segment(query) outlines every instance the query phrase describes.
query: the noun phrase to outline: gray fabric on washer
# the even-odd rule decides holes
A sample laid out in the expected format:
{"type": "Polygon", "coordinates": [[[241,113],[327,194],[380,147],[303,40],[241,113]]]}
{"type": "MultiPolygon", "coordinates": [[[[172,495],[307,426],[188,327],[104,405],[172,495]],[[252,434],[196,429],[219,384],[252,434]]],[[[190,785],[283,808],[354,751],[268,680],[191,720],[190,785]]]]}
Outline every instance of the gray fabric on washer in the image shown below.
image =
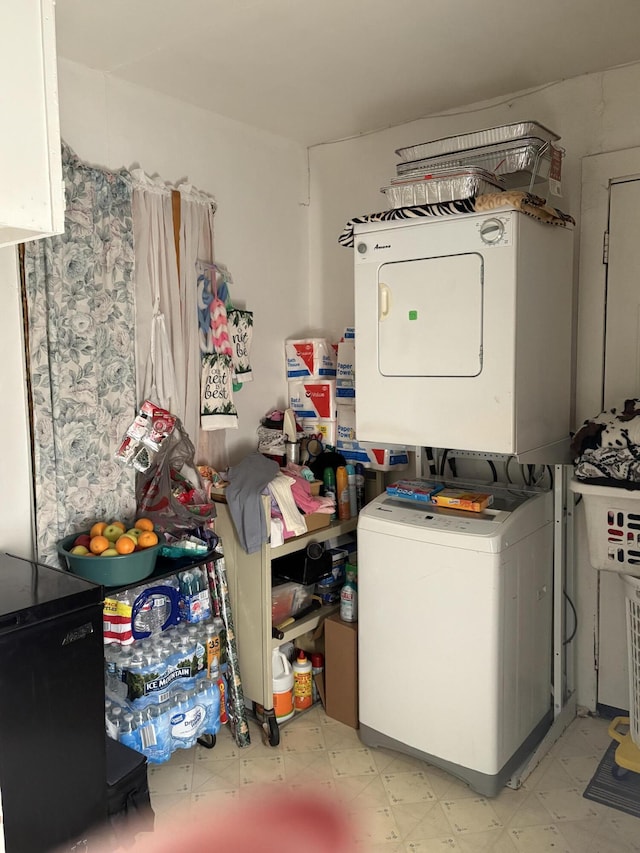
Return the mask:
{"type": "Polygon", "coordinates": [[[257,552],[269,537],[269,527],[266,522],[261,498],[261,494],[266,487],[279,473],[279,467],[277,463],[258,452],[254,452],[246,457],[237,465],[228,469],[229,484],[226,489],[226,497],[230,512],[240,543],[248,554],[257,552]]]}

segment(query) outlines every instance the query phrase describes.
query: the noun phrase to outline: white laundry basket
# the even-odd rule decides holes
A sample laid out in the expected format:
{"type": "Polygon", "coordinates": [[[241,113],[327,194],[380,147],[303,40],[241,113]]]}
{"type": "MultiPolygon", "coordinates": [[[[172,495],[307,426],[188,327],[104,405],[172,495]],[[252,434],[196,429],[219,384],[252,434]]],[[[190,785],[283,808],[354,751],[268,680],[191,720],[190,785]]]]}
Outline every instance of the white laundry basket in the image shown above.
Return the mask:
{"type": "Polygon", "coordinates": [[[570,489],[575,493],[582,494],[585,511],[590,561],[595,569],[612,571],[623,574],[640,575],[640,490],[633,491],[621,488],[593,485],[574,479],[570,482],[570,489]]]}
{"type": "Polygon", "coordinates": [[[629,689],[630,704],[629,714],[629,733],[634,744],[640,748],[640,577],[627,575],[623,578],[625,587],[627,636],[628,649],[629,689]]]}

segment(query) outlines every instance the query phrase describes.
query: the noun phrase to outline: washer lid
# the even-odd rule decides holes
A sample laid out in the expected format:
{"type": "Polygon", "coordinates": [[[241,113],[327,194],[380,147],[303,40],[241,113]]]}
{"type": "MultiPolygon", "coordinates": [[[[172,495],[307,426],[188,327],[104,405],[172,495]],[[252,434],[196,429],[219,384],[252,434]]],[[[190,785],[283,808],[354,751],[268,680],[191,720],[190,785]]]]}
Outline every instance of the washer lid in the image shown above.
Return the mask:
{"type": "MultiPolygon", "coordinates": [[[[365,506],[359,515],[358,532],[369,531],[470,550],[497,553],[512,544],[528,532],[551,520],[548,509],[551,505],[548,494],[539,491],[511,488],[495,484],[479,486],[476,482],[472,490],[490,492],[494,498],[493,505],[479,513],[439,507],[427,502],[417,502],[395,498],[384,494],[365,506]],[[538,511],[532,514],[528,510],[538,506],[538,511]]],[[[468,488],[470,484],[457,481],[445,481],[443,485],[453,488],[468,488]]]]}

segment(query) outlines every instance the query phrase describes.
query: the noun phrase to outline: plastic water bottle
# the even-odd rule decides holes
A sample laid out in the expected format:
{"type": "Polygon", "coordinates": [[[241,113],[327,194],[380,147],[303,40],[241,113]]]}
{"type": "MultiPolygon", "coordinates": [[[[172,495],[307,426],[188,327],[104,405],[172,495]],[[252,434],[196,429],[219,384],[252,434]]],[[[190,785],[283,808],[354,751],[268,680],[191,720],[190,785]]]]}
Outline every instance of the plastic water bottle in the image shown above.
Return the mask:
{"type": "Polygon", "coordinates": [[[123,715],[118,738],[121,743],[135,750],[139,750],[139,741],[137,734],[134,719],[134,715],[130,712],[123,714],[123,715]]]}
{"type": "Polygon", "coordinates": [[[109,737],[114,740],[119,740],[119,734],[122,717],[122,708],[116,705],[111,708],[107,719],[106,728],[106,732],[109,737]]]}
{"type": "Polygon", "coordinates": [[[110,644],[105,647],[104,654],[105,678],[105,686],[106,690],[113,693],[116,689],[117,671],[117,662],[119,655],[119,649],[117,645],[110,644]]]}
{"type": "Polygon", "coordinates": [[[130,645],[121,647],[120,652],[116,662],[116,681],[114,687],[114,692],[117,697],[121,699],[126,699],[127,693],[127,674],[129,670],[131,660],[133,656],[133,647],[130,645]]]}

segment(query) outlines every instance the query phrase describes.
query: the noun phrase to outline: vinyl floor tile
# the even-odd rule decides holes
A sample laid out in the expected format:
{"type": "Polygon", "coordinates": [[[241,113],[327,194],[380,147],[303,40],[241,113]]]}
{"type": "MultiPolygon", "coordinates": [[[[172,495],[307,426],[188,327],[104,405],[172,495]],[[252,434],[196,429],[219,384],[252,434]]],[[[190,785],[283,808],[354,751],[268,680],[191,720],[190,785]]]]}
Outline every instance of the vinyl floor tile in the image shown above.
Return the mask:
{"type": "Polygon", "coordinates": [[[365,747],[355,730],[327,717],[318,705],[281,727],[281,744],[274,748],[263,740],[262,726],[250,720],[251,746],[239,749],[226,726],[219,732],[214,749],[208,750],[201,746],[176,752],[165,765],[149,765],[148,778],[158,833],[203,808],[207,813],[238,801],[249,804],[275,788],[285,795],[303,792],[333,800],[351,816],[356,853],[588,853],[640,853],[640,819],[587,800],[581,795],[609,743],[607,732],[608,721],[590,717],[576,719],[517,791],[506,786],[495,798],[482,797],[462,781],[439,768],[393,750],[365,747]]]}

